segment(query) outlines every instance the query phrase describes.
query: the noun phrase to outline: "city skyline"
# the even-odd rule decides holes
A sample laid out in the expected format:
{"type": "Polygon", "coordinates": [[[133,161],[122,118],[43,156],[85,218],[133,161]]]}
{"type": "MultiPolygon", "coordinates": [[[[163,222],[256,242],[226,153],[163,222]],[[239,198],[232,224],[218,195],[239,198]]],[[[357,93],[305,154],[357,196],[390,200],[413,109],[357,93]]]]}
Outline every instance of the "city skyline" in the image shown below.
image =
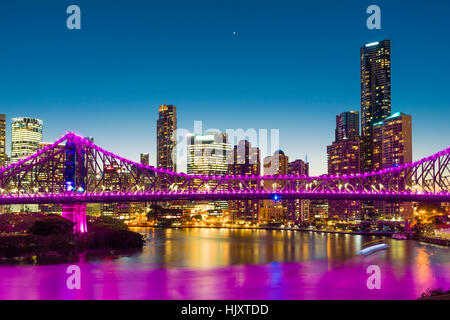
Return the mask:
{"type": "MultiPolygon", "coordinates": [[[[178,107],[179,127],[193,131],[193,120],[202,120],[205,128],[255,128],[280,128],[280,148],[293,159],[309,158],[311,175],[326,174],[326,147],[333,139],[334,115],[347,110],[360,110],[358,48],[364,44],[385,39],[392,39],[392,113],[403,111],[413,116],[413,161],[448,147],[445,137],[450,133],[444,119],[434,115],[448,112],[445,93],[449,83],[445,76],[450,68],[448,61],[435,52],[445,52],[449,44],[445,39],[445,3],[437,9],[432,5],[411,4],[401,0],[397,4],[380,3],[383,13],[382,31],[367,30],[364,24],[366,3],[338,4],[328,3],[320,8],[324,15],[315,22],[307,13],[318,9],[315,5],[291,5],[292,13],[271,12],[266,4],[258,6],[260,15],[247,22],[244,18],[253,6],[249,4],[235,5],[237,9],[229,8],[199,10],[200,4],[195,2],[189,13],[198,18],[210,27],[199,32],[194,23],[181,13],[174,13],[180,21],[162,29],[162,20],[169,9],[163,6],[144,11],[150,15],[140,24],[141,13],[134,9],[129,11],[117,25],[105,27],[105,20],[99,14],[104,8],[99,4],[93,5],[80,0],[84,16],[83,27],[79,33],[67,33],[58,19],[57,9],[35,4],[29,7],[34,10],[23,12],[21,5],[9,4],[3,12],[20,12],[22,19],[17,23],[7,17],[1,21],[15,30],[15,38],[5,33],[5,41],[11,44],[0,57],[12,63],[5,68],[2,84],[5,92],[0,96],[1,112],[7,115],[7,141],[10,141],[10,119],[17,116],[36,117],[45,121],[44,141],[54,141],[68,131],[74,131],[86,136],[94,136],[98,144],[138,162],[140,153],[150,153],[150,164],[156,165],[156,108],[163,104],[172,104],[178,107]],[[40,17],[49,17],[47,26],[37,22],[50,36],[40,39],[42,46],[29,55],[29,46],[34,43],[29,18],[31,11],[40,17]],[[425,18],[411,21],[410,17],[393,14],[406,4],[412,14],[420,12],[425,18]],[[420,62],[424,67],[419,74],[414,74],[412,66],[420,62]],[[124,39],[124,35],[136,29],[138,33],[130,39],[124,39]],[[125,44],[129,50],[118,49],[115,40],[125,44]],[[338,38],[338,32],[348,30],[355,31],[338,38]],[[176,52],[177,46],[183,49],[183,59],[176,52]],[[341,26],[338,31],[329,28],[330,24],[341,26]],[[96,123],[99,116],[104,116],[100,127],[96,123]],[[308,50],[304,50],[304,41],[308,42],[308,50]],[[145,45],[141,39],[152,39],[145,45]],[[169,50],[154,51],[155,47],[169,50]],[[426,82],[433,77],[432,85],[426,82]],[[57,38],[58,47],[52,43],[57,38]],[[61,50],[65,46],[71,50],[61,50]]],[[[122,16],[114,5],[106,12],[117,18],[122,16]]]]}
{"type": "Polygon", "coordinates": [[[156,307],[169,317],[279,316],[279,311],[299,312],[298,300],[450,299],[450,150],[449,101],[450,45],[448,19],[450,2],[367,0],[305,2],[293,0],[163,1],[64,0],[47,2],[26,0],[0,3],[0,33],[2,37],[0,97],[0,300],[175,300],[176,307],[156,307]],[[275,300],[288,300],[293,310],[273,305],[275,300]],[[212,301],[205,308],[195,301],[212,301]]]}

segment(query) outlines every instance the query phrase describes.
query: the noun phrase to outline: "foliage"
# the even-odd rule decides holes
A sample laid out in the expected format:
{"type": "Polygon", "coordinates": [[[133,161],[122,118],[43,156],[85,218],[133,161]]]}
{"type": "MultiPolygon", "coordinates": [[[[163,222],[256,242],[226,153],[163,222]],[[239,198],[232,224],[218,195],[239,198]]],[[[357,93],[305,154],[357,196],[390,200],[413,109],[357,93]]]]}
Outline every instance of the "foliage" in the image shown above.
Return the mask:
{"type": "Polygon", "coordinates": [[[421,296],[422,298],[429,297],[438,296],[448,294],[450,294],[450,290],[444,291],[440,288],[436,289],[428,289],[424,293],[423,292],[421,296]]]}
{"type": "Polygon", "coordinates": [[[28,235],[9,235],[5,236],[0,236],[0,256],[5,257],[12,257],[26,254],[35,253],[37,250],[37,237],[28,235]]]}
{"type": "Polygon", "coordinates": [[[13,257],[30,254],[39,255],[54,252],[61,254],[66,254],[79,251],[104,249],[123,249],[138,248],[142,247],[144,243],[144,239],[142,235],[128,230],[128,228],[122,221],[108,217],[94,218],[89,218],[88,233],[80,235],[73,234],[73,223],[57,215],[27,214],[4,214],[0,216],[0,228],[2,235],[0,235],[0,257],[13,257]]]}
{"type": "Polygon", "coordinates": [[[71,222],[61,217],[57,216],[48,216],[44,218],[39,218],[35,220],[33,224],[28,230],[29,233],[38,236],[47,236],[61,234],[69,234],[73,232],[74,224],[71,222]]]}
{"type": "Polygon", "coordinates": [[[34,223],[37,219],[45,217],[44,215],[38,213],[26,214],[16,214],[6,213],[0,215],[0,233],[25,233],[34,223]]]}
{"type": "Polygon", "coordinates": [[[121,220],[112,218],[113,217],[98,217],[96,218],[90,218],[88,222],[88,231],[90,226],[94,226],[108,228],[115,230],[128,230],[128,226],[121,220]]]}
{"type": "Polygon", "coordinates": [[[124,230],[109,228],[102,225],[92,225],[88,233],[82,236],[82,243],[83,247],[92,250],[108,248],[121,249],[138,248],[142,247],[144,243],[144,239],[142,235],[128,230],[124,230]]]}

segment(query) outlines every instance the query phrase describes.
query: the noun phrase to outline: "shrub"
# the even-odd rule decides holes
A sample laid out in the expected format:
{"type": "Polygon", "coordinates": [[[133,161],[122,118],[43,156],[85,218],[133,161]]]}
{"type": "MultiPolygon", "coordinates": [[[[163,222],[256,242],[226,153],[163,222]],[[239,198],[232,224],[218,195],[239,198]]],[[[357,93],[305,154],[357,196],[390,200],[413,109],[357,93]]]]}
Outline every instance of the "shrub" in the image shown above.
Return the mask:
{"type": "Polygon", "coordinates": [[[74,224],[71,222],[61,217],[55,216],[50,217],[42,218],[36,220],[33,224],[28,230],[28,232],[34,235],[41,236],[46,236],[60,234],[68,234],[73,232],[73,228],[74,224]]]}
{"type": "Polygon", "coordinates": [[[450,290],[444,291],[440,288],[436,289],[428,289],[423,293],[422,293],[421,297],[424,298],[429,297],[438,296],[446,294],[450,294],[450,290]]]}
{"type": "Polygon", "coordinates": [[[0,256],[7,257],[12,257],[26,254],[35,253],[38,251],[37,244],[37,237],[29,235],[12,235],[8,236],[0,236],[0,256]]]}
{"type": "Polygon", "coordinates": [[[137,248],[142,247],[144,243],[144,239],[142,235],[128,230],[121,230],[113,229],[100,225],[91,225],[89,232],[85,236],[85,244],[88,250],[108,248],[119,249],[137,248]]]}

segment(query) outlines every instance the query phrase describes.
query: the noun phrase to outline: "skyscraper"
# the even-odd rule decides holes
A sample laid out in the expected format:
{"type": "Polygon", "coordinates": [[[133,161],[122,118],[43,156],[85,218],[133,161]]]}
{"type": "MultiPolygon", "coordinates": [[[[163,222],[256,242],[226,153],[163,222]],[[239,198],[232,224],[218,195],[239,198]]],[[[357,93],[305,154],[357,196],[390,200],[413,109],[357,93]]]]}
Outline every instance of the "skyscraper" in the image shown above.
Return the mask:
{"type": "MultiPolygon", "coordinates": [[[[21,117],[21,118],[12,118],[11,147],[11,162],[13,163],[25,158],[37,152],[40,144],[42,141],[43,123],[41,120],[32,118],[21,117]]],[[[37,212],[40,206],[33,204],[28,205],[10,205],[10,212],[37,212]]],[[[21,183],[21,187],[26,190],[31,182],[31,176],[27,176],[21,183]]]]}
{"type": "MultiPolygon", "coordinates": [[[[262,200],[260,206],[260,219],[269,222],[287,222],[288,219],[287,214],[286,201],[262,200]]],[[[268,156],[264,158],[264,175],[287,175],[289,159],[282,150],[276,150],[272,156],[268,156]]],[[[265,179],[264,184],[266,189],[273,191],[283,187],[285,181],[279,180],[273,180],[265,179]]]]}
{"type": "Polygon", "coordinates": [[[335,141],[350,140],[354,140],[359,137],[359,112],[355,111],[349,111],[347,112],[343,112],[335,117],[336,118],[335,141]]]}
{"type": "Polygon", "coordinates": [[[380,156],[381,163],[377,164],[380,168],[389,168],[412,162],[412,116],[399,112],[396,113],[380,122],[374,124],[374,135],[381,138],[374,140],[374,144],[381,152],[381,158],[380,156]]]}
{"type": "MultiPolygon", "coordinates": [[[[58,151],[54,153],[55,161],[55,165],[52,166],[52,170],[40,170],[37,175],[38,185],[38,192],[47,192],[51,191],[52,184],[61,185],[65,185],[65,170],[64,166],[65,150],[65,144],[58,144],[53,149],[58,151]]],[[[62,210],[60,204],[39,204],[39,212],[47,214],[61,214],[62,210]]],[[[39,150],[43,150],[52,145],[54,143],[46,142],[40,142],[39,145],[39,150]]]]}
{"type": "Polygon", "coordinates": [[[35,153],[38,151],[39,145],[42,142],[43,124],[42,120],[31,118],[20,117],[22,118],[12,118],[12,132],[11,155],[11,162],[14,163],[35,153]]]}
{"type": "Polygon", "coordinates": [[[5,166],[7,161],[6,146],[6,115],[4,114],[0,114],[0,167],[1,167],[5,166]]]}
{"type": "MultiPolygon", "coordinates": [[[[187,139],[187,174],[197,174],[210,176],[221,175],[226,175],[228,171],[228,165],[227,158],[231,148],[230,144],[227,141],[227,134],[216,132],[207,132],[203,134],[188,135],[187,139]]],[[[203,203],[203,207],[209,206],[212,215],[222,214],[223,210],[228,208],[228,201],[215,201],[211,202],[207,201],[203,203]]],[[[212,189],[217,185],[213,182],[211,182],[203,186],[212,189]]],[[[201,181],[197,179],[193,180],[194,185],[200,185],[201,181]]],[[[201,206],[201,201],[196,203],[201,206]]]]}
{"type": "Polygon", "coordinates": [[[264,158],[264,175],[285,175],[287,174],[288,166],[288,158],[282,150],[277,150],[272,156],[268,156],[264,158]]]}
{"type": "MultiPolygon", "coordinates": [[[[256,147],[252,147],[250,142],[246,140],[241,140],[234,148],[232,154],[232,158],[228,166],[228,174],[234,176],[259,176],[261,167],[260,158],[260,150],[256,147]]],[[[257,222],[258,220],[259,206],[259,200],[233,200],[228,202],[228,206],[231,220],[236,221],[248,221],[257,222]]],[[[249,187],[257,187],[257,180],[248,180],[249,187]]]]}
{"type": "MultiPolygon", "coordinates": [[[[334,175],[355,174],[360,172],[360,167],[361,163],[360,158],[359,118],[359,114],[355,111],[344,112],[336,116],[336,124],[335,135],[336,139],[331,145],[327,147],[328,161],[328,175],[334,175]]],[[[334,219],[347,220],[359,219],[361,210],[359,201],[337,200],[329,200],[329,217],[334,219]]]]}
{"type": "Polygon", "coordinates": [[[190,174],[215,175],[227,175],[228,167],[227,157],[231,147],[227,140],[227,134],[215,132],[208,132],[204,134],[189,135],[187,138],[187,173],[190,174]]]}
{"type": "Polygon", "coordinates": [[[141,153],[140,156],[140,163],[144,165],[149,165],[149,153],[141,153]]]}
{"type": "Polygon", "coordinates": [[[383,41],[366,44],[360,48],[361,96],[361,172],[368,172],[373,170],[373,139],[372,134],[373,128],[373,124],[381,121],[391,115],[391,55],[390,40],[383,40],[383,41]]]}
{"type": "MultiPolygon", "coordinates": [[[[293,200],[287,200],[287,210],[290,217],[291,221],[293,221],[297,224],[306,220],[308,220],[308,210],[309,200],[301,199],[297,199],[293,200]]],[[[288,174],[290,175],[305,176],[309,176],[309,163],[300,159],[296,160],[288,163],[288,174]]],[[[299,183],[298,181],[293,183],[299,183]]]]}
{"type": "MultiPolygon", "coordinates": [[[[373,130],[374,142],[374,166],[377,170],[395,167],[412,162],[412,120],[411,116],[403,113],[398,112],[386,118],[382,121],[374,124],[373,130]]],[[[376,215],[391,218],[402,217],[407,219],[411,219],[413,214],[412,204],[408,202],[398,203],[400,202],[392,202],[376,201],[374,205],[376,215]]],[[[398,186],[401,190],[405,187],[406,181],[402,181],[398,186]]]]}
{"type": "MultiPolygon", "coordinates": [[[[360,142],[358,137],[354,140],[348,140],[338,141],[327,147],[328,159],[328,174],[331,175],[355,174],[360,172],[360,142]]],[[[345,220],[350,220],[359,219],[361,210],[359,201],[339,200],[329,200],[329,217],[334,219],[345,220]]]]}
{"type": "Polygon", "coordinates": [[[157,168],[162,168],[167,169],[172,171],[176,171],[176,135],[175,137],[177,126],[176,107],[172,105],[161,105],[159,108],[159,117],[157,121],[157,168]]]}

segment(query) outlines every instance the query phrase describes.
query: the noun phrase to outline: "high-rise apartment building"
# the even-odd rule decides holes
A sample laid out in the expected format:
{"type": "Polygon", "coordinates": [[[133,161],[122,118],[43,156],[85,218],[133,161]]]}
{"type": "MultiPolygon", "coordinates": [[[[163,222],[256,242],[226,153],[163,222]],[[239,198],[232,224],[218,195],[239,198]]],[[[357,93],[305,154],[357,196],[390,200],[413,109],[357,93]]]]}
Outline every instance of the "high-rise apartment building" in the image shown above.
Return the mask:
{"type": "MultiPolygon", "coordinates": [[[[57,152],[54,153],[55,160],[55,164],[52,168],[52,170],[40,170],[37,176],[38,184],[38,191],[44,193],[51,192],[52,185],[56,185],[63,186],[65,185],[65,144],[57,144],[54,148],[57,152]]],[[[62,210],[60,204],[39,204],[39,212],[46,214],[61,214],[62,210]]],[[[54,144],[50,142],[40,142],[39,145],[39,150],[43,150],[54,144]]]]}
{"type": "MultiPolygon", "coordinates": [[[[287,205],[287,209],[290,220],[297,224],[308,220],[309,200],[301,199],[295,199],[291,200],[286,200],[287,205]]],[[[290,175],[305,176],[309,176],[309,163],[300,159],[296,160],[288,163],[288,168],[287,173],[290,175]]],[[[294,183],[299,183],[298,181],[294,183]]]]}
{"type": "Polygon", "coordinates": [[[176,171],[176,134],[177,124],[176,107],[172,105],[161,105],[159,108],[159,117],[157,121],[157,168],[162,168],[167,169],[172,171],[176,171]]]}
{"type": "Polygon", "coordinates": [[[344,112],[336,116],[336,118],[335,141],[352,140],[359,138],[359,112],[355,111],[350,111],[344,112]]]}
{"type": "MultiPolygon", "coordinates": [[[[328,175],[333,175],[356,174],[360,172],[360,142],[358,138],[354,140],[348,140],[338,141],[327,147],[328,161],[328,175]]],[[[329,200],[328,212],[330,218],[337,220],[351,220],[360,219],[361,215],[361,206],[359,201],[341,200],[329,200]]]]}
{"type": "MultiPolygon", "coordinates": [[[[246,140],[240,140],[238,145],[234,146],[228,166],[228,174],[235,176],[259,176],[261,168],[260,155],[260,150],[256,147],[252,147],[250,142],[246,140]]],[[[230,220],[235,221],[258,222],[259,208],[259,200],[233,200],[228,202],[228,206],[230,214],[230,220]]],[[[258,182],[257,180],[254,181],[250,180],[248,182],[250,187],[256,187],[258,182]]]]}
{"type": "MultiPolygon", "coordinates": [[[[412,162],[412,119],[410,115],[398,112],[380,122],[374,124],[373,128],[374,146],[374,168],[377,170],[395,167],[412,162]]],[[[376,201],[374,205],[376,215],[392,218],[402,217],[406,219],[411,219],[413,214],[412,204],[408,202],[392,202],[376,201]]],[[[399,183],[400,190],[405,187],[407,180],[399,183]]]]}
{"type": "Polygon", "coordinates": [[[11,162],[14,163],[35,153],[38,151],[39,145],[42,141],[43,128],[43,124],[42,120],[31,118],[20,117],[22,118],[12,118],[12,129],[11,136],[12,134],[11,153],[11,162]]]}
{"type": "Polygon", "coordinates": [[[141,153],[140,156],[140,163],[144,165],[149,165],[149,162],[150,158],[149,153],[141,153]]]}
{"type": "Polygon", "coordinates": [[[380,122],[374,124],[374,145],[378,151],[380,150],[379,156],[374,164],[378,167],[384,169],[393,167],[412,162],[412,116],[399,112],[396,113],[380,122]]]}
{"type": "Polygon", "coordinates": [[[277,150],[272,156],[268,156],[264,158],[264,175],[285,175],[287,174],[288,166],[288,162],[289,164],[288,158],[282,150],[277,150]]]}
{"type": "Polygon", "coordinates": [[[6,144],[6,115],[4,114],[0,114],[0,167],[1,167],[5,166],[7,161],[6,144]]]}
{"type": "MultiPolygon", "coordinates": [[[[260,203],[260,220],[268,222],[288,222],[286,200],[262,200],[260,203]]],[[[282,150],[278,150],[271,156],[264,157],[263,171],[264,169],[264,175],[287,175],[288,171],[288,166],[289,160],[287,155],[282,150]]],[[[283,180],[275,180],[265,179],[264,184],[265,188],[274,192],[287,183],[283,180]]]]}
{"type": "MultiPolygon", "coordinates": [[[[328,175],[334,175],[355,174],[360,172],[360,167],[361,163],[360,158],[359,118],[359,113],[354,111],[340,113],[336,118],[336,124],[335,135],[336,139],[331,145],[327,147],[328,161],[328,175]]],[[[330,200],[328,208],[329,217],[338,220],[352,220],[360,218],[361,208],[359,201],[339,200],[330,200]]]]}
{"type": "Polygon", "coordinates": [[[368,172],[373,170],[373,124],[377,123],[390,116],[391,112],[391,51],[390,40],[383,40],[383,41],[366,44],[360,48],[361,106],[361,172],[368,172]]]}

